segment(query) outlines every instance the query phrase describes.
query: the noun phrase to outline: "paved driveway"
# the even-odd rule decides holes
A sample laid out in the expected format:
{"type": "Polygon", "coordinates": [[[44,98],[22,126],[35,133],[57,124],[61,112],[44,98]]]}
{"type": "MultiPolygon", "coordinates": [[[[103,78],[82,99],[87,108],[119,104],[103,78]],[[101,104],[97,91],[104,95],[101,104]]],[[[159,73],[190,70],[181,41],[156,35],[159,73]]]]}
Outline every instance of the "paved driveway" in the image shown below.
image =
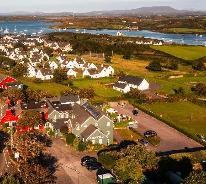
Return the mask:
{"type": "Polygon", "coordinates": [[[139,111],[139,113],[137,116],[133,116],[132,112],[133,108],[131,105],[127,105],[123,108],[119,106],[116,102],[110,104],[112,108],[113,108],[118,111],[118,113],[130,116],[131,117],[136,120],[139,124],[139,125],[137,129],[142,135],[146,130],[152,130],[156,131],[161,140],[161,143],[157,146],[152,148],[154,151],[159,152],[165,152],[175,150],[182,150],[186,148],[184,147],[191,148],[197,148],[202,147],[202,145],[195,141],[189,138],[175,129],[158,120],[147,114],[143,112],[139,111]]]}
{"type": "Polygon", "coordinates": [[[96,184],[96,174],[94,171],[90,172],[86,168],[81,166],[80,161],[83,156],[85,156],[85,154],[77,152],[66,146],[64,141],[60,139],[53,139],[53,143],[51,148],[47,150],[53,155],[57,157],[59,166],[57,171],[56,173],[58,180],[57,179],[57,184],[96,184]]]}

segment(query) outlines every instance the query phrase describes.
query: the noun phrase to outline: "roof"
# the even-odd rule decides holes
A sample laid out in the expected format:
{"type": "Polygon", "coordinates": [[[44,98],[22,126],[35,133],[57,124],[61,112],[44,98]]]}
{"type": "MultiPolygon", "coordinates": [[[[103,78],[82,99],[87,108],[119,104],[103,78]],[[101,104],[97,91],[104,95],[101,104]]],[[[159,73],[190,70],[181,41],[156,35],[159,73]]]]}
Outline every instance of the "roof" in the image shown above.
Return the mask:
{"type": "Polygon", "coordinates": [[[128,76],[123,76],[119,78],[119,81],[125,82],[131,84],[133,84],[139,86],[142,82],[144,79],[140,77],[132,76],[126,75],[128,76]]]}
{"type": "Polygon", "coordinates": [[[40,70],[43,76],[49,75],[53,75],[51,70],[49,69],[43,69],[45,68],[41,69],[40,70]]]}
{"type": "Polygon", "coordinates": [[[88,103],[86,103],[82,105],[87,112],[95,119],[98,120],[101,116],[102,115],[100,111],[99,111],[88,103]]]}
{"type": "Polygon", "coordinates": [[[109,173],[104,174],[98,175],[99,178],[104,179],[110,178],[114,178],[114,176],[109,173]]]}
{"type": "Polygon", "coordinates": [[[54,122],[52,123],[55,129],[60,129],[67,126],[65,123],[65,121],[69,120],[67,119],[57,119],[56,122],[54,122]]]}
{"type": "Polygon", "coordinates": [[[97,130],[97,129],[94,125],[90,125],[81,133],[81,137],[87,139],[93,132],[97,130]]]}
{"type": "Polygon", "coordinates": [[[118,82],[113,85],[113,86],[117,88],[123,89],[128,85],[124,83],[120,83],[118,82]]]}
{"type": "Polygon", "coordinates": [[[23,103],[21,105],[21,109],[24,110],[29,110],[33,109],[34,111],[34,109],[39,110],[40,109],[48,106],[47,102],[43,101],[39,102],[37,102],[23,103]]]}
{"type": "Polygon", "coordinates": [[[72,110],[72,106],[69,104],[61,104],[61,102],[59,101],[53,101],[49,100],[50,106],[49,110],[50,108],[49,112],[50,110],[50,112],[54,110],[59,111],[71,111],[72,110]]]}
{"type": "Polygon", "coordinates": [[[60,97],[60,101],[61,103],[65,103],[78,102],[79,100],[79,96],[78,95],[68,94],[69,95],[62,96],[60,97]]]}

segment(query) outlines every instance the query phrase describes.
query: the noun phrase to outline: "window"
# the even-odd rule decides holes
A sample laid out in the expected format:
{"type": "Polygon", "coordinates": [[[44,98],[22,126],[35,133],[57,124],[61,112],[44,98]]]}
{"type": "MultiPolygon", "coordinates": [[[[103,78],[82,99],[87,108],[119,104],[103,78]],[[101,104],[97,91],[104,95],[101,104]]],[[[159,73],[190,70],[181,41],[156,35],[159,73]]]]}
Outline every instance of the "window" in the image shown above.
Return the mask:
{"type": "Polygon", "coordinates": [[[95,140],[92,140],[92,144],[95,144],[95,140]]]}
{"type": "Polygon", "coordinates": [[[110,126],[110,122],[107,122],[107,126],[110,126]]]}
{"type": "Polygon", "coordinates": [[[99,139],[99,144],[102,144],[102,139],[99,139]]]}

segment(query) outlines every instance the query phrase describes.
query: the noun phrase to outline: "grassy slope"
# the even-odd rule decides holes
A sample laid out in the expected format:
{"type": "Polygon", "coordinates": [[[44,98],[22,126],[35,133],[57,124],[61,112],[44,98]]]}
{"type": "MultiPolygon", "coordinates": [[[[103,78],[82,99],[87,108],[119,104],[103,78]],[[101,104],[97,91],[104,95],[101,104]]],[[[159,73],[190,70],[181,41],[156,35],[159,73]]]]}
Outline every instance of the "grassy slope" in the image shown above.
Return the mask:
{"type": "Polygon", "coordinates": [[[167,29],[168,32],[179,33],[187,33],[185,34],[190,33],[205,33],[206,31],[206,30],[202,29],[198,29],[186,28],[171,28],[167,29]]]}
{"type": "Polygon", "coordinates": [[[206,47],[202,46],[175,46],[171,45],[169,46],[150,46],[154,49],[159,50],[172,55],[177,57],[180,58],[187,60],[193,60],[198,59],[202,57],[206,56],[206,47]]]}
{"type": "Polygon", "coordinates": [[[177,103],[158,103],[143,105],[142,106],[147,109],[152,111],[153,112],[158,115],[162,115],[162,119],[163,118],[171,122],[182,129],[193,135],[200,134],[204,134],[206,137],[206,128],[205,130],[206,124],[206,109],[197,105],[187,102],[179,102],[177,103]]]}

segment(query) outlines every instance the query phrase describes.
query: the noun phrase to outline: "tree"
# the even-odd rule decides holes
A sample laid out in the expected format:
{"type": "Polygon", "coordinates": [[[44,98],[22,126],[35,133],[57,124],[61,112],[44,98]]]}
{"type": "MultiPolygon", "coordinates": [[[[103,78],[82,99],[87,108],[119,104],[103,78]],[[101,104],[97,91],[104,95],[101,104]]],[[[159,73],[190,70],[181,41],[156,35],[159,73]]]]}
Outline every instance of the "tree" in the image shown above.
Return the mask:
{"type": "Polygon", "coordinates": [[[123,180],[124,183],[137,182],[135,183],[139,182],[142,177],[143,174],[141,165],[139,164],[137,159],[128,156],[120,158],[116,162],[114,168],[115,173],[119,176],[121,180],[123,180]]]}
{"type": "Polygon", "coordinates": [[[112,57],[113,56],[105,54],[104,59],[105,62],[107,63],[111,63],[112,57]]]}
{"type": "Polygon", "coordinates": [[[123,59],[130,60],[131,58],[132,53],[131,52],[130,50],[127,50],[124,52],[123,59]]]}
{"type": "Polygon", "coordinates": [[[21,183],[19,177],[16,175],[6,174],[0,177],[0,183],[3,184],[20,184],[21,183]]]}
{"type": "Polygon", "coordinates": [[[61,83],[63,81],[67,80],[67,74],[65,70],[60,68],[54,70],[53,79],[56,83],[61,83]]]}
{"type": "Polygon", "coordinates": [[[35,126],[39,126],[38,125],[43,123],[43,119],[41,115],[38,111],[30,110],[26,111],[23,111],[21,115],[21,116],[18,121],[18,125],[23,126],[21,127],[27,126],[31,128],[34,128],[35,126]]]}
{"type": "Polygon", "coordinates": [[[185,93],[184,89],[181,87],[177,88],[179,89],[173,89],[176,95],[184,95],[185,93]]]}
{"type": "Polygon", "coordinates": [[[53,55],[54,50],[53,49],[49,47],[45,47],[44,50],[45,53],[50,57],[54,56],[53,55]]]}
{"type": "Polygon", "coordinates": [[[15,77],[22,77],[27,74],[27,67],[25,65],[21,64],[17,64],[12,70],[12,75],[15,77]]]}
{"type": "Polygon", "coordinates": [[[87,146],[85,142],[81,141],[80,140],[78,147],[78,151],[85,151],[87,148],[87,146]]]}
{"type": "Polygon", "coordinates": [[[206,94],[206,84],[200,83],[198,83],[198,84],[192,87],[191,90],[192,91],[196,93],[197,95],[201,95],[205,96],[206,94]]]}
{"type": "Polygon", "coordinates": [[[196,70],[201,71],[205,71],[206,69],[206,68],[203,62],[201,61],[196,61],[198,62],[194,62],[192,66],[193,69],[196,70]]]}
{"type": "Polygon", "coordinates": [[[2,94],[2,96],[7,97],[9,100],[14,102],[15,103],[19,100],[24,100],[25,98],[24,94],[23,93],[20,89],[13,88],[9,88],[5,90],[4,90],[2,94]]]}
{"type": "Polygon", "coordinates": [[[68,145],[72,145],[76,137],[73,133],[70,133],[66,135],[66,142],[68,145]]]}
{"type": "Polygon", "coordinates": [[[48,168],[44,168],[42,165],[38,164],[36,164],[34,165],[27,162],[28,163],[21,164],[20,168],[19,168],[21,176],[23,180],[26,184],[41,184],[39,183],[45,184],[49,184],[56,183],[56,178],[53,174],[48,168]]]}
{"type": "Polygon", "coordinates": [[[136,103],[140,103],[141,104],[147,102],[149,100],[147,96],[143,93],[137,89],[131,89],[130,92],[129,91],[126,95],[125,93],[125,97],[132,99],[134,99],[136,103]]]}
{"type": "Polygon", "coordinates": [[[150,62],[148,66],[145,68],[151,71],[162,71],[162,67],[159,61],[153,61],[151,62],[150,62]]]}
{"type": "Polygon", "coordinates": [[[196,172],[194,171],[185,179],[184,180],[182,183],[183,184],[205,184],[206,178],[206,172],[202,171],[200,172],[196,172]]]}
{"type": "Polygon", "coordinates": [[[177,62],[172,60],[173,61],[169,61],[166,65],[165,67],[172,70],[177,70],[178,68],[178,63],[177,62]]]}

